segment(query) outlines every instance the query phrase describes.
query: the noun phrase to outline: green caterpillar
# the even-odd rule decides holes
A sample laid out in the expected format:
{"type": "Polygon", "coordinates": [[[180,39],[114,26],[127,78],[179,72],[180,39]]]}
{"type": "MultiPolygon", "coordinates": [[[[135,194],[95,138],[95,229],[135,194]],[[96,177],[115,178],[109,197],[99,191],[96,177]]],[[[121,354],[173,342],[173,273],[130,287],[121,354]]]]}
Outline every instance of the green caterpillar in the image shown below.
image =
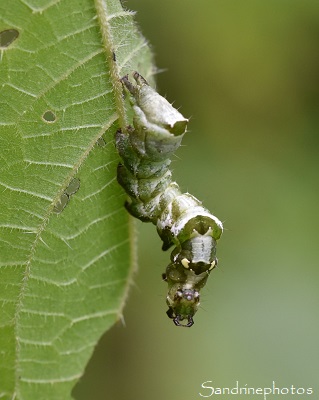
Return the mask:
{"type": "Polygon", "coordinates": [[[172,175],[169,167],[171,162],[170,158],[180,145],[187,128],[188,120],[181,114],[164,98],[151,88],[143,77],[135,71],[133,75],[136,82],[136,86],[129,81],[128,76],[124,76],[121,80],[125,89],[129,92],[134,113],[133,122],[134,127],[128,127],[123,133],[120,129],[116,134],[116,146],[123,163],[118,165],[117,174],[118,181],[130,198],[125,205],[130,214],[144,222],[152,222],[157,228],[158,233],[163,242],[162,250],[167,250],[172,246],[176,246],[171,254],[171,261],[162,277],[168,284],[167,304],[169,308],[167,314],[177,326],[190,327],[194,324],[193,317],[200,304],[200,289],[204,287],[211,271],[217,265],[216,250],[216,243],[222,233],[223,227],[221,221],[202,206],[201,202],[189,193],[182,193],[177,183],[172,181],[172,175]],[[181,322],[186,319],[186,323],[181,322]]]}

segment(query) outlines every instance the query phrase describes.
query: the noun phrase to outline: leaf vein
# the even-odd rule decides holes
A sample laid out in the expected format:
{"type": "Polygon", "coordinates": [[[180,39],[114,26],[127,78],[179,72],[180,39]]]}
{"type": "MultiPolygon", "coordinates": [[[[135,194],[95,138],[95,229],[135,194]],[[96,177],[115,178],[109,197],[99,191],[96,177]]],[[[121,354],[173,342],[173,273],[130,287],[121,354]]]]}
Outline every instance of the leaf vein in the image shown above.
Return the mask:
{"type": "Polygon", "coordinates": [[[102,252],[92,259],[92,260],[82,267],[82,271],[84,271],[91,266],[100,259],[104,257],[106,255],[110,253],[116,249],[128,243],[129,241],[129,239],[127,239],[113,246],[102,252]]]}

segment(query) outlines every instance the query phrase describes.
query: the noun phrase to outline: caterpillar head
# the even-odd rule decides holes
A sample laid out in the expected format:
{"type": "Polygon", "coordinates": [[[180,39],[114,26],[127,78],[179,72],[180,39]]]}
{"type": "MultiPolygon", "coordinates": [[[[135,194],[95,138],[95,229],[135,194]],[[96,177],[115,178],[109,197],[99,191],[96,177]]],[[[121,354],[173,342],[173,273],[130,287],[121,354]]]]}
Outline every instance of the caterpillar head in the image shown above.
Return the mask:
{"type": "Polygon", "coordinates": [[[197,275],[193,270],[185,268],[181,262],[169,264],[163,277],[168,282],[168,292],[166,300],[169,307],[167,313],[168,317],[172,319],[176,326],[190,327],[194,324],[193,317],[200,305],[200,290],[205,284],[209,275],[209,272],[205,271],[197,275]],[[182,323],[186,319],[186,324],[182,323]]]}
{"type": "Polygon", "coordinates": [[[172,319],[176,326],[190,327],[194,324],[193,317],[197,310],[199,305],[200,296],[199,291],[194,289],[179,287],[175,287],[170,289],[167,298],[167,303],[169,306],[167,313],[168,317],[172,319]],[[184,320],[188,320],[186,324],[180,322],[184,320]]]}
{"type": "Polygon", "coordinates": [[[192,237],[173,250],[171,257],[172,262],[168,265],[164,278],[168,284],[167,303],[169,307],[167,314],[177,326],[189,327],[193,325],[193,317],[200,305],[200,289],[205,286],[206,282],[211,271],[217,264],[216,251],[216,240],[209,235],[202,235],[198,234],[192,237]],[[180,323],[186,319],[187,323],[180,323]]]}

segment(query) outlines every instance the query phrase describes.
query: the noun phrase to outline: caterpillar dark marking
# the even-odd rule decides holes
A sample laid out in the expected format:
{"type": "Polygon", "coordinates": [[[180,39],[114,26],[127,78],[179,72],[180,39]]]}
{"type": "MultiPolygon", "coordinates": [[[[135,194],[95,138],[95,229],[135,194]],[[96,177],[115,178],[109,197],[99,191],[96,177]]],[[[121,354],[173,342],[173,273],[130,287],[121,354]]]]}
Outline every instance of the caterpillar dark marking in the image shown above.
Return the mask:
{"type": "Polygon", "coordinates": [[[177,326],[189,327],[193,325],[193,317],[198,309],[200,302],[200,289],[204,287],[211,271],[217,266],[216,249],[216,243],[223,231],[222,222],[202,206],[201,202],[189,193],[182,193],[177,183],[172,181],[172,175],[169,167],[171,162],[170,158],[180,145],[187,128],[188,120],[180,113],[164,98],[151,88],[143,77],[135,71],[133,75],[137,85],[132,84],[126,76],[121,79],[124,87],[129,94],[134,113],[133,122],[133,127],[126,128],[124,133],[120,129],[116,134],[116,146],[123,163],[118,165],[117,174],[118,181],[130,198],[125,205],[128,211],[135,217],[146,222],[152,222],[157,228],[158,233],[163,242],[162,250],[166,250],[174,246],[171,256],[171,260],[163,277],[168,284],[167,304],[169,308],[167,314],[177,326]]]}

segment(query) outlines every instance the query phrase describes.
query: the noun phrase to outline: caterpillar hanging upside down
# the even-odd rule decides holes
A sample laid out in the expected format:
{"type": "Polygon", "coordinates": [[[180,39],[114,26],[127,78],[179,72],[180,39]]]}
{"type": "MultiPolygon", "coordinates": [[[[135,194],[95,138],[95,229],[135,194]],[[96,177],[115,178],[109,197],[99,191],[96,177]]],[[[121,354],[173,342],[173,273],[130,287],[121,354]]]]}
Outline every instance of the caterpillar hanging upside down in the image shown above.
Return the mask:
{"type": "Polygon", "coordinates": [[[130,214],[144,222],[152,222],[157,228],[158,233],[163,242],[162,250],[166,250],[174,246],[171,256],[171,261],[163,275],[164,280],[168,283],[167,303],[169,308],[167,314],[177,326],[190,327],[194,324],[193,317],[200,304],[200,289],[204,287],[211,271],[217,266],[216,249],[216,243],[223,231],[222,222],[202,206],[201,202],[189,193],[182,193],[177,183],[172,181],[172,175],[169,168],[172,155],[180,145],[187,128],[188,120],[180,113],[163,97],[150,87],[144,78],[139,73],[133,72],[136,85],[130,82],[128,76],[124,76],[121,81],[125,89],[129,92],[134,113],[133,122],[134,127],[127,127],[125,133],[120,130],[116,133],[116,146],[123,163],[118,165],[117,174],[118,181],[131,199],[125,205],[130,214]]]}

